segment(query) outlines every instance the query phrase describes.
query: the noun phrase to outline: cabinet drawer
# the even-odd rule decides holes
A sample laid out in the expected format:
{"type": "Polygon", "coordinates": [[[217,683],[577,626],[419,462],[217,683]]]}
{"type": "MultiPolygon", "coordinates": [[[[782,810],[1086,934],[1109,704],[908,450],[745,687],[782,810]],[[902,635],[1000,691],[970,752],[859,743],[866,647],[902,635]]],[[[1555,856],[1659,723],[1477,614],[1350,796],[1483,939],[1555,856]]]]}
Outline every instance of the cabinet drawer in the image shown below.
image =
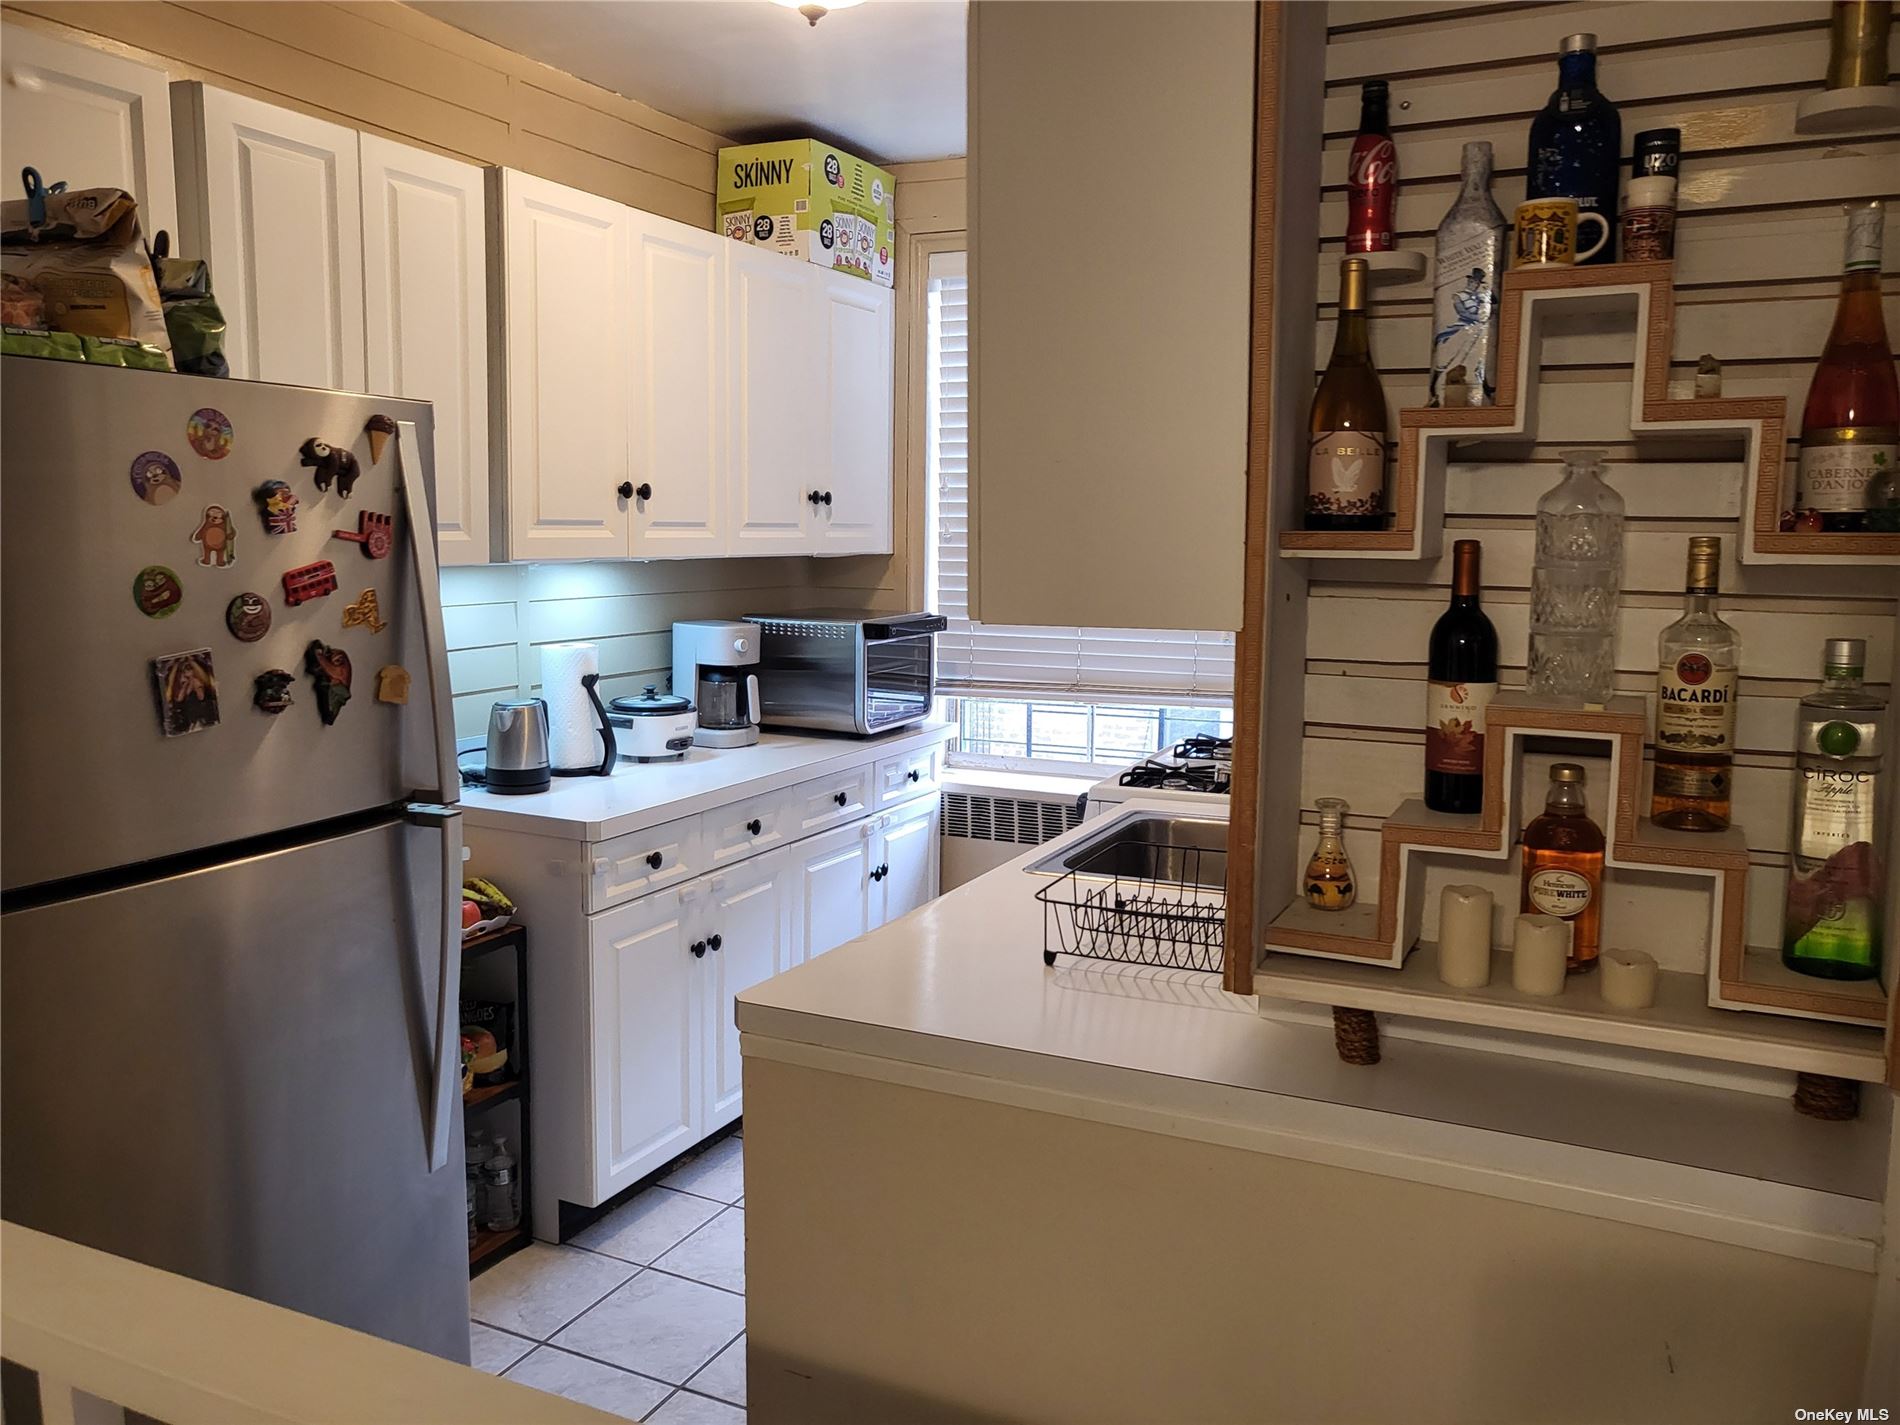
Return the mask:
{"type": "Polygon", "coordinates": [[[859,819],[869,813],[873,792],[873,764],[867,762],[797,785],[792,795],[795,833],[801,836],[859,819]]]}
{"type": "Polygon", "coordinates": [[[877,807],[882,809],[937,790],[940,778],[942,748],[940,744],[881,760],[876,765],[876,781],[877,807]]]}
{"type": "Polygon", "coordinates": [[[705,858],[711,868],[723,867],[789,842],[798,834],[798,810],[803,804],[799,787],[779,790],[703,813],[705,858]]]}
{"type": "Polygon", "coordinates": [[[690,879],[704,871],[699,817],[687,817],[594,845],[589,871],[588,910],[595,913],[617,904],[690,879]]]}

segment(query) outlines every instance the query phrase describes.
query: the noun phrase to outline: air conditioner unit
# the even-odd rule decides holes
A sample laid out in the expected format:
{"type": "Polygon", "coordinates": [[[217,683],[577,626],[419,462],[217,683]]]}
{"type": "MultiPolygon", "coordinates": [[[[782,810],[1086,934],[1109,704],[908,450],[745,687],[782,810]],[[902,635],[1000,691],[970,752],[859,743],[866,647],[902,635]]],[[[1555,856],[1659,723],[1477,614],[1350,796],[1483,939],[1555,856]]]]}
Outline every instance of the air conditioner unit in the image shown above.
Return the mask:
{"type": "Polygon", "coordinates": [[[1041,844],[1078,825],[1083,817],[1081,796],[970,787],[943,791],[940,820],[942,890],[946,892],[1020,855],[1024,847],[1041,844]]]}

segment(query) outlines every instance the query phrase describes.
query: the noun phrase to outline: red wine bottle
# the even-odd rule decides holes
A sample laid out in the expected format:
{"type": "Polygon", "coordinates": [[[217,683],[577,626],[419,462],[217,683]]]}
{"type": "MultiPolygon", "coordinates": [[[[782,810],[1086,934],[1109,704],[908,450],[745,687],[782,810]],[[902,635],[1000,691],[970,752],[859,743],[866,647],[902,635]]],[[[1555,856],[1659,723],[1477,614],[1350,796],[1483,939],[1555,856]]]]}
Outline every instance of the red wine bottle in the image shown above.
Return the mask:
{"type": "Polygon", "coordinates": [[[1433,627],[1429,645],[1425,796],[1427,808],[1446,813],[1475,814],[1483,808],[1485,711],[1497,690],[1497,635],[1480,604],[1480,542],[1460,539],[1453,547],[1454,579],[1450,605],[1433,627]]]}

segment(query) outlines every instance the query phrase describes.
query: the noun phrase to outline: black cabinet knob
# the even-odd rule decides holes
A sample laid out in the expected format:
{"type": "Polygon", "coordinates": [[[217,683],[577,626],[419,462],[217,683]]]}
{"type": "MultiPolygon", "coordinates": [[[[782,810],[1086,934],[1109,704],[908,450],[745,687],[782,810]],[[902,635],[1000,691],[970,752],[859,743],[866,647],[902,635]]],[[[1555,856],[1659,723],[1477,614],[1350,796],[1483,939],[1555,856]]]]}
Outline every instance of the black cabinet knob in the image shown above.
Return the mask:
{"type": "Polygon", "coordinates": [[[633,493],[642,501],[650,500],[652,496],[652,486],[648,483],[641,483],[633,493]]]}
{"type": "Polygon", "coordinates": [[[617,486],[617,494],[622,499],[630,499],[634,497],[635,491],[631,481],[624,481],[617,486]]]}
{"type": "Polygon", "coordinates": [[[870,874],[870,878],[874,881],[881,881],[887,877],[889,873],[889,869],[888,864],[883,864],[873,869],[870,874]]]}
{"type": "Polygon", "coordinates": [[[646,861],[650,868],[654,870],[660,869],[663,863],[663,857],[662,853],[658,851],[654,851],[647,856],[646,861]]]}
{"type": "Polygon", "coordinates": [[[723,942],[722,935],[715,933],[708,938],[707,945],[712,951],[717,952],[721,950],[723,942]]]}
{"type": "Polygon", "coordinates": [[[838,807],[843,808],[848,804],[849,798],[846,792],[840,791],[834,795],[834,802],[838,807]]]}
{"type": "Polygon", "coordinates": [[[919,769],[911,769],[907,774],[907,780],[914,784],[920,780],[921,773],[919,769]]]}
{"type": "Polygon", "coordinates": [[[824,491],[822,498],[822,503],[829,508],[833,501],[832,491],[824,491]]]}
{"type": "Polygon", "coordinates": [[[692,943],[689,947],[690,953],[696,958],[703,958],[706,952],[707,946],[707,942],[703,940],[692,943]]]}
{"type": "Polygon", "coordinates": [[[750,835],[755,837],[761,834],[762,830],[762,821],[756,818],[746,822],[746,827],[750,835]]]}
{"type": "Polygon", "coordinates": [[[808,501],[815,506],[831,503],[829,493],[813,490],[808,493],[808,501]]]}

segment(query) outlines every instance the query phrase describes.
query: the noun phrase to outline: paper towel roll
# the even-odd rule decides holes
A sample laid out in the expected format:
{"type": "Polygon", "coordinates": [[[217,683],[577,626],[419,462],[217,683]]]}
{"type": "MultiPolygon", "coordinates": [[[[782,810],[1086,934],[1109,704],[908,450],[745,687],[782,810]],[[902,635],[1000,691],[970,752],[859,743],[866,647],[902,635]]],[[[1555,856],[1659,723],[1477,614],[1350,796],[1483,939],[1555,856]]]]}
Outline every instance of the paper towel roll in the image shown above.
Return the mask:
{"type": "Polygon", "coordinates": [[[598,731],[599,721],[580,679],[598,671],[598,648],[590,642],[550,644],[542,648],[542,685],[548,708],[550,764],[557,771],[599,767],[604,748],[598,731]]]}

